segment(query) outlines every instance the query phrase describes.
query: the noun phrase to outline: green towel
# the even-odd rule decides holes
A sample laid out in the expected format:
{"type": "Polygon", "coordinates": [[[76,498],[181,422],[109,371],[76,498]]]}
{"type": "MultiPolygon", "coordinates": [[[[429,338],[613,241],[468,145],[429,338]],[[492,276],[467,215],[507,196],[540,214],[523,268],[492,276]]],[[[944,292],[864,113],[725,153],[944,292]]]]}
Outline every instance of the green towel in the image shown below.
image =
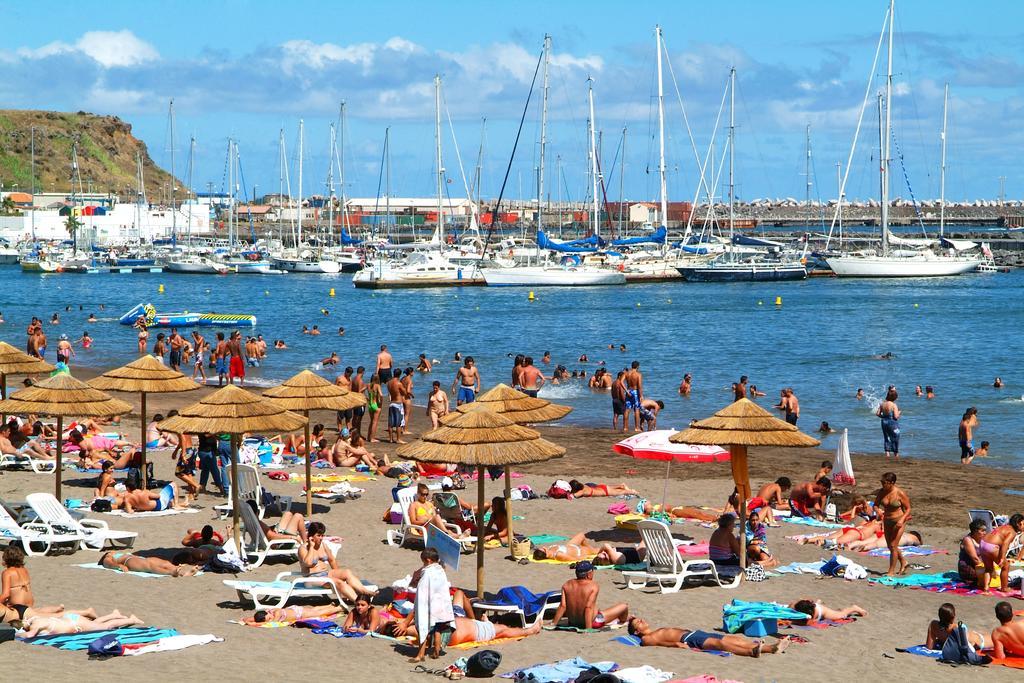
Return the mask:
{"type": "Polygon", "coordinates": [[[558,535],[548,534],[539,534],[541,535],[527,536],[534,546],[552,544],[567,540],[567,537],[558,535]]]}

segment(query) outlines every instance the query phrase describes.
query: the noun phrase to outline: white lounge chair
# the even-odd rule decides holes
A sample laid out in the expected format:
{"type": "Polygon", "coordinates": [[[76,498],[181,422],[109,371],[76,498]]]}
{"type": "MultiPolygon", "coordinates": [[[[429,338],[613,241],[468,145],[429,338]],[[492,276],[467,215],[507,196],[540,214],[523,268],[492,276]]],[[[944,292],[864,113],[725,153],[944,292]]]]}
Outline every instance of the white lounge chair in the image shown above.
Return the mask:
{"type": "Polygon", "coordinates": [[[76,534],[79,538],[79,548],[103,551],[109,542],[110,547],[123,548],[131,548],[137,537],[136,532],[110,530],[105,521],[85,518],[77,519],[50,493],[32,493],[25,498],[30,508],[28,521],[37,524],[36,528],[45,527],[50,535],[58,542],[71,541],[76,534]]]}
{"type": "MultiPolygon", "coordinates": [[[[264,505],[264,489],[262,485],[258,468],[253,465],[241,465],[237,466],[238,487],[239,497],[242,501],[251,500],[256,504],[259,518],[263,519],[268,509],[264,505]]],[[[273,506],[279,514],[289,509],[292,501],[291,497],[273,495],[273,506]]],[[[233,508],[233,501],[229,500],[226,504],[215,506],[216,510],[220,513],[222,518],[230,515],[233,508]]],[[[228,491],[232,490],[229,482],[228,491]]]]}
{"type": "Polygon", "coordinates": [[[44,524],[31,522],[21,524],[11,515],[6,507],[0,504],[0,542],[7,541],[9,545],[20,544],[27,556],[44,556],[59,546],[72,552],[77,549],[84,537],[77,533],[59,534],[52,534],[50,528],[44,524]]]}
{"type": "MultiPolygon", "coordinates": [[[[389,545],[402,547],[411,542],[425,544],[428,532],[427,527],[412,524],[409,518],[408,511],[417,494],[417,486],[411,486],[403,489],[397,493],[398,504],[401,508],[402,521],[398,530],[392,529],[387,531],[386,540],[389,545]]],[[[464,551],[475,545],[476,537],[466,536],[458,539],[464,551]]],[[[457,525],[446,522],[444,527],[456,536],[463,532],[457,525]]]]}
{"type": "Polygon", "coordinates": [[[522,628],[529,628],[542,621],[547,614],[556,610],[561,603],[561,591],[552,591],[543,595],[543,602],[537,611],[531,614],[526,614],[522,608],[514,604],[503,602],[483,600],[472,601],[473,609],[476,614],[489,613],[500,616],[516,617],[520,622],[522,628]]]}
{"type": "Polygon", "coordinates": [[[241,553],[253,567],[261,566],[268,557],[285,557],[292,561],[297,560],[300,541],[298,537],[291,539],[269,539],[261,526],[260,521],[252,506],[245,502],[239,508],[241,521],[243,529],[243,542],[244,546],[241,553]]]}
{"type": "Polygon", "coordinates": [[[326,598],[338,604],[347,611],[351,611],[351,606],[341,594],[335,581],[327,577],[309,577],[293,572],[282,572],[271,582],[264,582],[233,580],[224,580],[224,584],[236,590],[240,601],[252,603],[258,609],[284,608],[292,598],[306,598],[315,597],[326,598]]]}
{"type": "Polygon", "coordinates": [[[30,469],[34,472],[40,474],[53,474],[56,470],[56,459],[45,459],[33,457],[30,451],[25,452],[17,454],[0,454],[0,468],[15,469],[30,469]]]}
{"type": "Polygon", "coordinates": [[[622,575],[626,580],[628,588],[635,589],[644,588],[652,584],[657,584],[663,594],[677,592],[688,581],[693,581],[698,583],[713,582],[724,588],[734,588],[739,585],[741,578],[740,572],[728,581],[723,581],[714,562],[708,559],[683,560],[667,525],[662,522],[654,520],[642,520],[636,524],[647,550],[646,561],[647,569],[638,571],[623,571],[622,575]]]}
{"type": "Polygon", "coordinates": [[[969,513],[970,523],[976,520],[980,520],[984,522],[986,526],[986,532],[990,532],[996,527],[996,517],[993,511],[985,509],[973,509],[968,511],[969,513]]]}

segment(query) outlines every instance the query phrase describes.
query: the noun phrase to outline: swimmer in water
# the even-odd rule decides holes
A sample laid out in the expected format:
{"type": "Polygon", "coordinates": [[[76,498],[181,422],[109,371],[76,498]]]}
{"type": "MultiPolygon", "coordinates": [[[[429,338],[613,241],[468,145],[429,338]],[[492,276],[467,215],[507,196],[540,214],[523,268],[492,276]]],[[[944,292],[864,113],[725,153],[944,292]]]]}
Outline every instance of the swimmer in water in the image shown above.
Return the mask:
{"type": "MultiPolygon", "coordinates": [[[[993,388],[1003,388],[1004,384],[1001,377],[996,376],[993,383],[993,388]]],[[[2,322],[2,315],[0,315],[0,322],[2,322]]]]}
{"type": "Polygon", "coordinates": [[[855,395],[855,399],[858,400],[863,400],[865,397],[864,392],[862,388],[858,388],[855,395]]]}
{"type": "Polygon", "coordinates": [[[873,359],[880,360],[891,360],[896,358],[895,354],[891,352],[886,352],[886,353],[873,356],[873,359]]]}

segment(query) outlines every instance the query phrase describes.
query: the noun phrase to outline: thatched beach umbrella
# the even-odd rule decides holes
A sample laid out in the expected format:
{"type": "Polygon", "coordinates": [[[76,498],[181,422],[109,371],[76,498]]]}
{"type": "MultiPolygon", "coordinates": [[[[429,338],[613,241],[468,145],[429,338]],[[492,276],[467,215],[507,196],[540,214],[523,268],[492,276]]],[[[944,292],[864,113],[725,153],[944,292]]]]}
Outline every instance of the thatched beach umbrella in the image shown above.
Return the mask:
{"type": "MultiPolygon", "coordinates": [[[[777,418],[763,408],[747,398],[742,398],[727,406],[710,417],[693,423],[690,427],[671,436],[669,440],[675,443],[681,443],[729,446],[733,480],[739,492],[741,503],[741,525],[745,523],[746,503],[751,497],[747,451],[749,446],[812,447],[820,445],[820,441],[799,431],[797,427],[777,418]]],[[[745,547],[746,536],[741,527],[741,541],[745,547]]],[[[745,566],[745,550],[741,562],[745,566]]]]}
{"type": "Polygon", "coordinates": [[[63,417],[111,417],[131,412],[130,405],[88,385],[66,373],[61,373],[13,393],[10,397],[0,402],[0,412],[7,414],[34,414],[56,417],[57,423],[56,427],[57,437],[55,495],[57,499],[61,500],[61,487],[63,439],[63,417]]]}
{"type": "Polygon", "coordinates": [[[141,406],[141,479],[143,488],[147,488],[146,462],[147,458],[147,393],[174,393],[199,389],[198,384],[178,371],[166,366],[152,355],[144,355],[126,365],[109,371],[89,381],[89,385],[99,390],[139,393],[141,406]]]}
{"type": "MultiPolygon", "coordinates": [[[[484,574],[483,509],[485,505],[485,493],[484,484],[485,468],[494,466],[509,467],[516,465],[544,461],[564,455],[565,449],[541,438],[535,430],[519,425],[489,409],[485,403],[473,403],[471,407],[437,429],[424,434],[421,440],[400,446],[396,451],[399,456],[423,462],[469,465],[477,468],[478,488],[477,596],[484,596],[484,574]]],[[[509,521],[509,542],[511,547],[512,535],[509,489],[506,485],[506,510],[509,521]]]]}
{"type": "Polygon", "coordinates": [[[239,506],[237,476],[239,437],[244,433],[259,432],[294,431],[307,422],[307,418],[288,411],[276,403],[234,385],[230,384],[182,409],[178,415],[166,419],[162,427],[173,432],[231,434],[231,497],[233,512],[233,535],[236,546],[241,553],[239,523],[239,506]]]}
{"type": "Polygon", "coordinates": [[[52,371],[55,367],[42,360],[29,355],[21,351],[7,342],[0,341],[0,400],[7,398],[7,375],[47,373],[52,371]]]}
{"type": "Polygon", "coordinates": [[[306,461],[305,465],[306,487],[306,516],[312,516],[311,476],[311,456],[309,412],[315,410],[343,411],[367,404],[366,398],[362,393],[354,392],[330,382],[309,370],[303,370],[278,386],[264,391],[263,395],[287,410],[303,413],[307,419],[305,426],[306,461]]]}
{"type": "MultiPolygon", "coordinates": [[[[441,423],[447,425],[460,414],[472,410],[474,406],[483,405],[517,424],[527,425],[557,420],[562,418],[572,411],[571,407],[552,403],[546,400],[530,396],[503,383],[500,383],[489,390],[478,395],[473,402],[458,406],[456,411],[440,418],[441,423]]],[[[511,500],[511,468],[507,465],[504,469],[504,493],[506,500],[511,500]]]]}

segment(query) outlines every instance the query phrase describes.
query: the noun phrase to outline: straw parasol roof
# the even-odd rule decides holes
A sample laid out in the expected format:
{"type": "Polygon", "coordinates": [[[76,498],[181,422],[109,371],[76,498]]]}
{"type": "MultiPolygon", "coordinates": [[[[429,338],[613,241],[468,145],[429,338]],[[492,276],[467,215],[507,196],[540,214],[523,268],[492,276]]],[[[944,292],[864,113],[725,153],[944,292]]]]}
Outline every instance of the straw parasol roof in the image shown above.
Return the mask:
{"type": "Polygon", "coordinates": [[[180,410],[179,415],[165,419],[161,424],[161,429],[181,433],[224,433],[237,434],[267,431],[291,431],[302,427],[308,420],[304,417],[291,412],[273,402],[234,385],[229,385],[180,410]]]}
{"type": "Polygon", "coordinates": [[[199,389],[198,384],[178,371],[166,366],[152,355],[145,355],[130,363],[104,373],[87,383],[94,388],[106,391],[153,393],[170,393],[199,389]]]}
{"type": "Polygon", "coordinates": [[[128,403],[114,398],[65,373],[61,373],[13,393],[9,398],[0,402],[0,412],[22,414],[30,413],[50,416],[99,417],[106,417],[124,414],[131,411],[131,407],[128,403]]]}
{"type": "MultiPolygon", "coordinates": [[[[502,383],[477,396],[473,402],[458,406],[457,411],[464,413],[473,409],[475,405],[484,404],[495,413],[499,413],[513,422],[520,424],[540,423],[560,419],[572,411],[572,407],[554,404],[544,399],[532,397],[502,383]]],[[[442,423],[446,424],[457,417],[454,412],[441,418],[442,423]]]]}
{"type": "Polygon", "coordinates": [[[565,449],[541,438],[537,431],[515,423],[503,415],[493,412],[486,403],[474,402],[463,412],[453,413],[452,419],[442,426],[423,435],[421,440],[400,446],[396,451],[399,456],[425,462],[463,464],[480,467],[505,466],[543,461],[564,455],[565,449]]]}
{"type": "Polygon", "coordinates": [[[52,371],[54,367],[42,360],[29,355],[21,351],[7,342],[0,341],[0,373],[4,374],[39,373],[52,371]]]}
{"type": "Polygon", "coordinates": [[[743,398],[727,406],[710,417],[696,422],[688,428],[669,437],[670,442],[711,445],[773,446],[780,447],[812,447],[820,445],[819,441],[799,431],[797,427],[777,418],[763,408],[747,398],[743,398]]]}
{"type": "Polygon", "coordinates": [[[367,404],[366,398],[362,393],[354,392],[332,383],[320,376],[308,370],[303,370],[278,386],[264,391],[263,396],[271,399],[285,409],[295,411],[329,410],[342,411],[367,404]]]}

